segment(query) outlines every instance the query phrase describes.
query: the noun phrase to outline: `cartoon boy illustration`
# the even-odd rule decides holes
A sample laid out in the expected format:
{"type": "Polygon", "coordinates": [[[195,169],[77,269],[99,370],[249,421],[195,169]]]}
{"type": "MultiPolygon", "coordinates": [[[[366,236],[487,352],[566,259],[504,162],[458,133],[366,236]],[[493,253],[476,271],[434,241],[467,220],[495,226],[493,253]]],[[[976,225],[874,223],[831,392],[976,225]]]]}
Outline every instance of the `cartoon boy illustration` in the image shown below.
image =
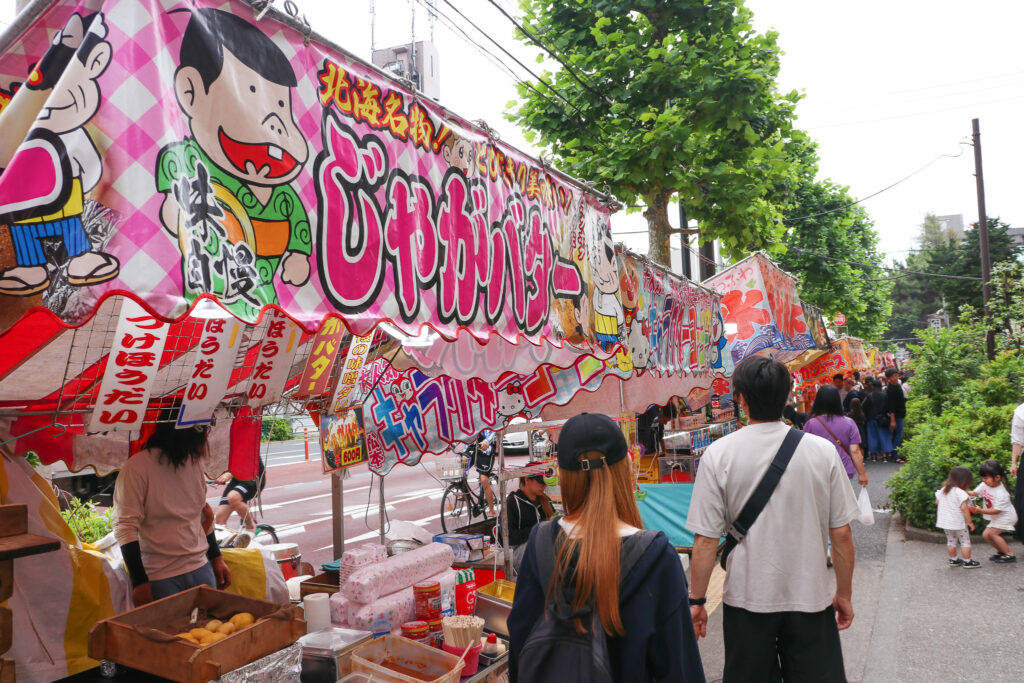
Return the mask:
{"type": "Polygon", "coordinates": [[[452,167],[458,168],[468,177],[472,171],[474,154],[472,144],[468,141],[452,133],[444,142],[441,151],[443,159],[452,167]]]}
{"type": "Polygon", "coordinates": [[[607,223],[602,222],[598,227],[597,242],[591,251],[591,271],[594,282],[594,290],[592,298],[592,306],[594,313],[594,328],[597,340],[604,350],[608,350],[625,337],[625,325],[623,308],[618,296],[619,288],[619,280],[614,246],[607,223]]]}
{"type": "Polygon", "coordinates": [[[45,103],[30,131],[0,178],[0,197],[10,198],[0,203],[0,223],[9,223],[17,264],[0,272],[0,295],[29,296],[47,289],[52,281],[43,244],[43,239],[58,240],[63,247],[64,262],[55,264],[59,268],[66,265],[67,283],[77,287],[94,285],[111,280],[118,275],[120,264],[114,256],[94,249],[83,226],[84,196],[97,185],[102,173],[102,160],[84,125],[97,113],[101,100],[101,92],[97,80],[111,62],[112,46],[105,40],[108,30],[101,12],[85,16],[73,14],[54,38],[43,58],[32,70],[23,88],[45,94],[45,103]]]}
{"type": "Polygon", "coordinates": [[[215,292],[233,311],[250,316],[265,304],[278,302],[273,278],[279,274],[282,283],[297,287],[306,283],[310,275],[311,229],[306,212],[290,182],[299,175],[308,157],[307,143],[295,120],[291,105],[292,89],[298,84],[288,59],[272,40],[244,19],[217,9],[194,9],[183,37],[174,83],[177,102],[188,120],[191,137],[163,148],[157,160],[156,186],[165,196],[161,209],[161,221],[170,234],[177,237],[182,253],[185,296],[191,301],[199,292],[215,292]]]}

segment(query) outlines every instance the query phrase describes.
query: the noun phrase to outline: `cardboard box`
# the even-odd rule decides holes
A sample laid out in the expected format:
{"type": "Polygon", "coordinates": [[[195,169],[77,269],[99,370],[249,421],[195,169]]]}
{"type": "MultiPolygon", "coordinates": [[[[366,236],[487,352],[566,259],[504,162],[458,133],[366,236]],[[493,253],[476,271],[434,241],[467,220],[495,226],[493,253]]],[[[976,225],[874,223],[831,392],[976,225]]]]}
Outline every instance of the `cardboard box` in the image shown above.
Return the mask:
{"type": "Polygon", "coordinates": [[[447,533],[434,536],[432,541],[449,545],[454,551],[456,560],[462,562],[472,562],[481,560],[484,556],[484,542],[482,534],[471,534],[447,533]]]}

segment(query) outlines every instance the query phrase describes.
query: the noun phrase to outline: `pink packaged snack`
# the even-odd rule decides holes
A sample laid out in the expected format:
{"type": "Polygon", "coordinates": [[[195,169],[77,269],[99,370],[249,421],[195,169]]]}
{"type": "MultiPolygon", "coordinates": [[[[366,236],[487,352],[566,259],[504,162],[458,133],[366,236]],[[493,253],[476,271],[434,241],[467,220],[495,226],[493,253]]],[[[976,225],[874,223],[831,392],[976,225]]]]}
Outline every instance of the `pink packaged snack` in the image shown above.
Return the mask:
{"type": "Polygon", "coordinates": [[[383,562],[377,562],[354,571],[342,585],[342,592],[351,600],[364,604],[371,604],[380,597],[408,588],[411,596],[411,587],[416,583],[424,580],[450,567],[454,560],[454,553],[450,546],[439,543],[432,543],[423,547],[391,557],[383,562]]]}

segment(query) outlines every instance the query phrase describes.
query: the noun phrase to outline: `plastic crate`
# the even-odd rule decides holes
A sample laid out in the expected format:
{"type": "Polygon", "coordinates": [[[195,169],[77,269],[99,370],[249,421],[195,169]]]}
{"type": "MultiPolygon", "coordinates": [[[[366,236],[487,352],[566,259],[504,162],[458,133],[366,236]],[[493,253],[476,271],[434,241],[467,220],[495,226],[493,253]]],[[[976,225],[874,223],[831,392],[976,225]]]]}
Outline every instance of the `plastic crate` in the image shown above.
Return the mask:
{"type": "Polygon", "coordinates": [[[375,680],[397,683],[458,683],[465,663],[455,656],[429,646],[398,636],[388,635],[371,642],[354,651],[352,657],[353,672],[372,673],[375,680]],[[385,659],[418,672],[419,677],[413,677],[388,668],[382,665],[385,659]]]}
{"type": "Polygon", "coordinates": [[[443,458],[438,458],[434,461],[435,471],[437,475],[441,480],[449,482],[453,481],[457,481],[463,478],[465,467],[465,463],[462,457],[445,457],[443,458]]]}

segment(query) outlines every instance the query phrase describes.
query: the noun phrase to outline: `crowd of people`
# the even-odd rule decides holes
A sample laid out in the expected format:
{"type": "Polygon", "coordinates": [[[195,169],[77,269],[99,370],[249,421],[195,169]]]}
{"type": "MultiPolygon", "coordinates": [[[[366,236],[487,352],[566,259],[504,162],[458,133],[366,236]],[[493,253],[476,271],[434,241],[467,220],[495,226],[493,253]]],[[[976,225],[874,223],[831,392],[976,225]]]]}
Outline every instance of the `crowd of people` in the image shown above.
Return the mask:
{"type": "MultiPolygon", "coordinates": [[[[906,405],[910,388],[907,377],[894,368],[888,368],[876,376],[866,375],[862,378],[860,371],[845,375],[838,373],[833,376],[831,383],[820,387],[810,413],[800,413],[793,404],[788,404],[784,413],[785,419],[797,429],[804,429],[809,420],[815,416],[817,397],[824,391],[828,395],[829,417],[844,416],[850,418],[856,426],[859,436],[853,443],[857,445],[864,461],[889,461],[899,463],[905,462],[899,452],[903,439],[906,405]],[[839,413],[831,412],[835,407],[833,389],[838,395],[839,413]]],[[[844,462],[854,460],[847,440],[844,462]]]]}

